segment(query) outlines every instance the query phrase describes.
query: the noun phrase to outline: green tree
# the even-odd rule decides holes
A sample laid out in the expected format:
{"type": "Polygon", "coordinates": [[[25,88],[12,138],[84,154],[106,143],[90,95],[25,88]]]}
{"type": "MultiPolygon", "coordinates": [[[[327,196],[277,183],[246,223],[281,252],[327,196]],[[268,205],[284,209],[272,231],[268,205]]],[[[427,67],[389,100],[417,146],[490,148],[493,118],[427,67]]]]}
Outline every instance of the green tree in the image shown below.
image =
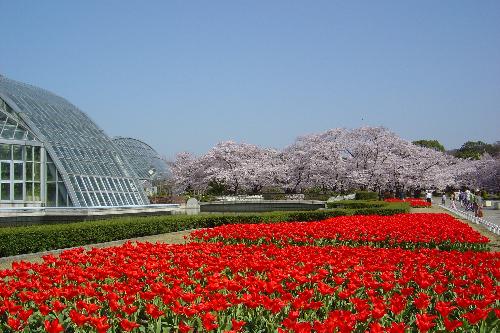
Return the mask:
{"type": "Polygon", "coordinates": [[[491,145],[491,149],[487,151],[491,156],[496,157],[500,157],[500,141],[497,141],[491,145]]]}
{"type": "Polygon", "coordinates": [[[469,158],[477,160],[481,158],[484,153],[488,153],[494,155],[495,155],[495,150],[498,149],[498,145],[493,145],[480,141],[468,141],[462,145],[461,148],[456,151],[455,157],[462,158],[469,158]]]}
{"type": "Polygon", "coordinates": [[[412,143],[420,146],[433,149],[438,151],[445,152],[445,147],[437,140],[427,140],[423,139],[421,140],[413,141],[412,143]]]}

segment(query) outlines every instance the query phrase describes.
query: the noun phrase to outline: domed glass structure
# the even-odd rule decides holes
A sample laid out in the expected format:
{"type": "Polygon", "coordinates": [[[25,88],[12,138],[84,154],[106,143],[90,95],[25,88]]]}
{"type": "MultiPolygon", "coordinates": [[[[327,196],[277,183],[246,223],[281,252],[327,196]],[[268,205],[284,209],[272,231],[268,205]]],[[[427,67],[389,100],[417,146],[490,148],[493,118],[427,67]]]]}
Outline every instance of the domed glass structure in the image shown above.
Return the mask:
{"type": "Polygon", "coordinates": [[[167,178],[169,174],[169,171],[166,163],[154,149],[144,142],[137,139],[125,137],[114,137],[112,140],[115,145],[130,164],[132,168],[133,168],[139,179],[151,181],[160,180],[167,178]]]}
{"type": "Polygon", "coordinates": [[[140,205],[149,204],[148,199],[135,172],[110,139],[87,115],[63,98],[45,90],[0,76],[0,206],[41,206],[58,207],[73,206],[84,207],[140,205]]]}

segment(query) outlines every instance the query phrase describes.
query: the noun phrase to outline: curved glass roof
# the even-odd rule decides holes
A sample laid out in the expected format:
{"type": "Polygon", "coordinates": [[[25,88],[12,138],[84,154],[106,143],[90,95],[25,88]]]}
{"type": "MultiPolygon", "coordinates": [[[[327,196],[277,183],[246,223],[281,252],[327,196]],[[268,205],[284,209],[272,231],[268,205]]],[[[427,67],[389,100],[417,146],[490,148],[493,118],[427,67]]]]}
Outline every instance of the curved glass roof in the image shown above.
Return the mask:
{"type": "Polygon", "coordinates": [[[153,148],[144,142],[137,139],[124,137],[116,137],[112,139],[115,145],[127,159],[140,179],[149,180],[164,179],[169,175],[169,171],[165,162],[153,148]]]}
{"type": "Polygon", "coordinates": [[[4,101],[0,99],[0,138],[10,140],[36,141],[35,135],[30,131],[26,127],[16,116],[12,111],[12,110],[4,101]]]}
{"type": "Polygon", "coordinates": [[[33,132],[34,136],[43,142],[46,149],[60,173],[63,179],[74,206],[114,206],[148,204],[149,202],[134,171],[113,144],[110,138],[83,112],[63,98],[43,89],[22,83],[0,76],[0,97],[10,108],[13,113],[13,118],[18,117],[30,128],[25,133],[33,132]]]}

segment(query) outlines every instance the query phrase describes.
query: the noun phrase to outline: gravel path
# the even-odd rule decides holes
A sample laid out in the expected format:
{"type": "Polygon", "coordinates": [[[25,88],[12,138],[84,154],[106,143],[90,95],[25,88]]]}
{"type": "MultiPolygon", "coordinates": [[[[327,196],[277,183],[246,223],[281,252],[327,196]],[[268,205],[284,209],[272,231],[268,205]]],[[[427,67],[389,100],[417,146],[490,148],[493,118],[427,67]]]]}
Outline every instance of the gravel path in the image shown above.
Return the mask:
{"type": "MultiPolygon", "coordinates": [[[[84,246],[82,247],[86,249],[107,247],[114,246],[119,246],[129,241],[136,242],[149,242],[154,243],[158,242],[170,244],[185,244],[185,237],[193,230],[186,230],[177,232],[163,234],[136,238],[132,239],[115,241],[84,246]]],[[[10,269],[13,262],[19,261],[42,262],[42,256],[48,254],[56,255],[67,249],[59,249],[50,251],[0,258],[0,269],[10,269]]],[[[460,219],[463,222],[471,226],[472,228],[490,239],[491,249],[492,252],[500,252],[500,236],[493,234],[483,226],[470,222],[466,220],[460,219]]],[[[411,213],[450,213],[436,206],[429,208],[412,208],[411,213]]]]}

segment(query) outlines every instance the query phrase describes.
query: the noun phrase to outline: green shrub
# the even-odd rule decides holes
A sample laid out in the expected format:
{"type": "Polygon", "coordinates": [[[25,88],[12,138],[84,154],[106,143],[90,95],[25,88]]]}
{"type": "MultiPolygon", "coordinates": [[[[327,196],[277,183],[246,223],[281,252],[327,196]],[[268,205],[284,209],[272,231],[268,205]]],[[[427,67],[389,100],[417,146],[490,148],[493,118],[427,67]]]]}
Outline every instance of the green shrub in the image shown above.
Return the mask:
{"type": "Polygon", "coordinates": [[[304,200],[311,200],[326,201],[331,197],[335,195],[333,195],[328,193],[305,193],[304,196],[304,200]]]}
{"type": "Polygon", "coordinates": [[[327,208],[342,208],[349,209],[370,208],[375,208],[387,206],[389,203],[382,201],[357,200],[340,200],[342,201],[328,202],[327,203],[327,208]]]}
{"type": "Polygon", "coordinates": [[[391,215],[407,213],[409,212],[410,205],[407,203],[395,203],[383,207],[363,208],[355,209],[352,215],[391,215]]]}
{"type": "Polygon", "coordinates": [[[379,198],[378,194],[376,192],[364,191],[360,191],[355,193],[355,200],[378,200],[379,198]]]}
{"type": "Polygon", "coordinates": [[[369,214],[389,215],[408,212],[408,205],[388,204],[387,206],[379,207],[352,209],[339,209],[308,211],[223,215],[216,214],[202,215],[181,215],[134,217],[124,217],[105,220],[62,224],[42,225],[0,228],[0,257],[57,249],[66,248],[111,241],[192,229],[213,227],[227,224],[242,223],[270,223],[284,221],[311,221],[324,219],[337,216],[369,214]]]}
{"type": "Polygon", "coordinates": [[[303,192],[305,201],[306,200],[313,200],[326,201],[331,197],[340,195],[340,193],[331,191],[325,191],[324,189],[317,187],[313,188],[311,188],[306,190],[303,192]]]}
{"type": "Polygon", "coordinates": [[[286,194],[284,193],[263,193],[262,195],[264,200],[285,200],[286,198],[286,194]]]}

